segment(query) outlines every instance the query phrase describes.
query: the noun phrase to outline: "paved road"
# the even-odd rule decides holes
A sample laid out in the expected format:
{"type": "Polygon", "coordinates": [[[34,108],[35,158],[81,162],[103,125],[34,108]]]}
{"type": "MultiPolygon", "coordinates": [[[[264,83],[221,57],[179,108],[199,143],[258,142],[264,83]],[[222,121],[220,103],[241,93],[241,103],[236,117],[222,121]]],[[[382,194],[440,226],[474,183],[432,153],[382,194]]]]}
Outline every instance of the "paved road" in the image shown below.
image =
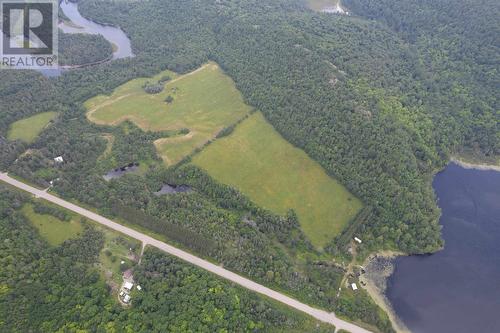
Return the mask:
{"type": "Polygon", "coordinates": [[[163,251],[239,285],[252,291],[257,292],[307,314],[321,321],[335,325],[336,329],[343,329],[353,333],[370,333],[367,330],[338,318],[332,313],[317,309],[248,279],[198,257],[153,238],[135,230],[119,224],[88,210],[52,195],[44,191],[35,188],[10,177],[4,173],[0,173],[0,180],[27,192],[88,218],[103,225],[140,241],[145,245],[153,246],[163,251]]]}

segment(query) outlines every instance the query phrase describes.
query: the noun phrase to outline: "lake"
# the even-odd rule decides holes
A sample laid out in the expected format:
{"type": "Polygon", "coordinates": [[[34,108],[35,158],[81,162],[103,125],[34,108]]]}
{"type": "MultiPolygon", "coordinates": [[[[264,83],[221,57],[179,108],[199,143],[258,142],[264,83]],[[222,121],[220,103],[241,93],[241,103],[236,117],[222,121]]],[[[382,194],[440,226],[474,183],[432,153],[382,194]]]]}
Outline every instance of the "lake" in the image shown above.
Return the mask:
{"type": "Polygon", "coordinates": [[[422,256],[399,257],[395,261],[395,270],[387,282],[386,294],[396,313],[411,331],[417,333],[447,333],[500,332],[500,172],[466,169],[452,163],[443,171],[436,175],[433,184],[442,212],[440,222],[443,226],[444,250],[432,255],[422,256]]]}

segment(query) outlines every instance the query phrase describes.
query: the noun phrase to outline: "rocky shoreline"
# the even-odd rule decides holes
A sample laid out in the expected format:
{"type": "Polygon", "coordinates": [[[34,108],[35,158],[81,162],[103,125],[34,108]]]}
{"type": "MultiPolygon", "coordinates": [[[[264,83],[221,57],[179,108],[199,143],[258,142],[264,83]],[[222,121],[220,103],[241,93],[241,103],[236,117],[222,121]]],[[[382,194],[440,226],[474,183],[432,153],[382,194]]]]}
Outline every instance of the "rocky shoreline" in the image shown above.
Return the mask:
{"type": "Polygon", "coordinates": [[[360,276],[360,280],[364,283],[364,287],[376,304],[382,308],[388,315],[392,323],[395,330],[399,333],[409,333],[410,331],[396,314],[385,294],[387,286],[387,281],[394,271],[394,260],[397,256],[404,255],[401,253],[385,251],[369,256],[364,263],[365,273],[360,276]]]}

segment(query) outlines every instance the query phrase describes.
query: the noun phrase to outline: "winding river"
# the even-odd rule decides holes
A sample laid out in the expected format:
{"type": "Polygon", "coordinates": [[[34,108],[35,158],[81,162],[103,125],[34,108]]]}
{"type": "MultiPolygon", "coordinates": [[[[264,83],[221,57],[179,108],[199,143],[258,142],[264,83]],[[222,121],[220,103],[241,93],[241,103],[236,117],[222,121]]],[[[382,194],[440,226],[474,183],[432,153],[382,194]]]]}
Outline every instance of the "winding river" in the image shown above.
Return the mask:
{"type": "Polygon", "coordinates": [[[60,7],[65,16],[70,19],[71,23],[61,22],[58,27],[65,33],[77,33],[100,34],[114,46],[113,59],[120,59],[134,56],[132,51],[130,39],[127,36],[122,30],[116,27],[102,25],[89,20],[85,18],[79,13],[77,3],[62,1],[60,7]]]}
{"type": "Polygon", "coordinates": [[[413,333],[451,333],[500,332],[500,172],[470,169],[465,169],[453,163],[435,177],[433,186],[438,197],[442,215],[440,221],[443,227],[444,249],[434,255],[402,257],[395,259],[395,270],[387,282],[386,295],[398,316],[413,333]]]}
{"type": "MultiPolygon", "coordinates": [[[[89,20],[85,18],[79,13],[77,4],[72,2],[60,1],[60,9],[71,22],[61,21],[57,27],[65,33],[74,34],[78,33],[91,34],[100,34],[109,42],[113,45],[113,60],[118,59],[132,57],[134,56],[131,45],[131,41],[123,31],[117,27],[102,25],[89,20]]],[[[69,66],[64,68],[45,70],[40,70],[41,73],[48,77],[59,76],[63,70],[72,68],[69,66]]]]}

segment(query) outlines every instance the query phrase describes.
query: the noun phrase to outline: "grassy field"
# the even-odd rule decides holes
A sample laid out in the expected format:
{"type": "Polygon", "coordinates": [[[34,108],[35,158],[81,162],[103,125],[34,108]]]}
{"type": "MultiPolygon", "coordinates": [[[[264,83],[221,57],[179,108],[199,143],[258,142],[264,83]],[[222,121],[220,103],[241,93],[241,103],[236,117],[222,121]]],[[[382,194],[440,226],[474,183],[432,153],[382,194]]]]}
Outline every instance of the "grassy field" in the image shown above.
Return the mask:
{"type": "Polygon", "coordinates": [[[337,182],[326,174],[319,164],[312,160],[301,150],[294,147],[281,137],[260,113],[256,113],[240,124],[230,136],[219,139],[193,158],[193,163],[206,170],[219,181],[237,188],[259,205],[280,214],[285,214],[288,209],[294,209],[298,216],[302,229],[316,247],[321,248],[331,241],[361,209],[362,203],[337,182]]]}
{"type": "Polygon", "coordinates": [[[139,254],[141,250],[141,245],[139,241],[127,237],[111,230],[101,227],[97,227],[100,231],[104,233],[105,239],[105,243],[99,257],[102,271],[105,279],[116,288],[121,284],[122,280],[121,262],[124,261],[128,267],[134,266],[139,254]],[[131,247],[133,251],[129,251],[131,247]]]}
{"type": "Polygon", "coordinates": [[[27,204],[20,210],[23,214],[32,224],[38,231],[43,238],[50,244],[56,246],[61,244],[66,240],[77,237],[83,230],[81,224],[73,219],[70,221],[62,221],[51,215],[39,214],[35,212],[31,204],[27,204]]]}
{"type": "Polygon", "coordinates": [[[57,112],[45,112],[12,123],[9,129],[7,136],[9,140],[21,140],[27,143],[32,143],[36,138],[49,123],[52,120],[57,116],[57,112]]]}
{"type": "Polygon", "coordinates": [[[241,95],[230,78],[224,74],[217,64],[209,63],[194,71],[182,76],[177,76],[171,72],[163,72],[152,78],[142,78],[133,80],[117,88],[111,96],[98,96],[86,102],[87,114],[88,119],[98,124],[116,125],[126,120],[132,121],[144,130],[155,131],[189,129],[189,133],[183,136],[161,139],[155,142],[159,154],[168,165],[175,164],[214,137],[222,129],[236,122],[243,117],[250,111],[250,107],[244,104],[241,95]],[[162,92],[158,94],[147,94],[142,87],[147,82],[156,82],[165,75],[171,76],[172,80],[166,83],[162,92]],[[169,96],[173,97],[173,102],[166,104],[165,99],[169,96]]]}
{"type": "MultiPolygon", "coordinates": [[[[90,221],[94,228],[95,228],[104,234],[105,240],[104,245],[99,257],[100,267],[103,277],[116,291],[122,281],[122,267],[121,262],[124,261],[126,266],[130,267],[134,266],[141,250],[141,246],[140,242],[106,228],[94,222],[90,221]]],[[[20,210],[38,231],[43,238],[50,244],[54,246],[58,246],[68,239],[77,238],[79,234],[83,232],[83,226],[80,221],[80,216],[68,211],[67,212],[71,217],[71,221],[67,222],[59,219],[51,215],[39,214],[34,211],[32,204],[27,204],[20,210]]]]}
{"type": "Polygon", "coordinates": [[[340,0],[307,0],[307,3],[310,9],[317,11],[320,11],[326,8],[331,7],[335,7],[339,1],[340,0]]]}

